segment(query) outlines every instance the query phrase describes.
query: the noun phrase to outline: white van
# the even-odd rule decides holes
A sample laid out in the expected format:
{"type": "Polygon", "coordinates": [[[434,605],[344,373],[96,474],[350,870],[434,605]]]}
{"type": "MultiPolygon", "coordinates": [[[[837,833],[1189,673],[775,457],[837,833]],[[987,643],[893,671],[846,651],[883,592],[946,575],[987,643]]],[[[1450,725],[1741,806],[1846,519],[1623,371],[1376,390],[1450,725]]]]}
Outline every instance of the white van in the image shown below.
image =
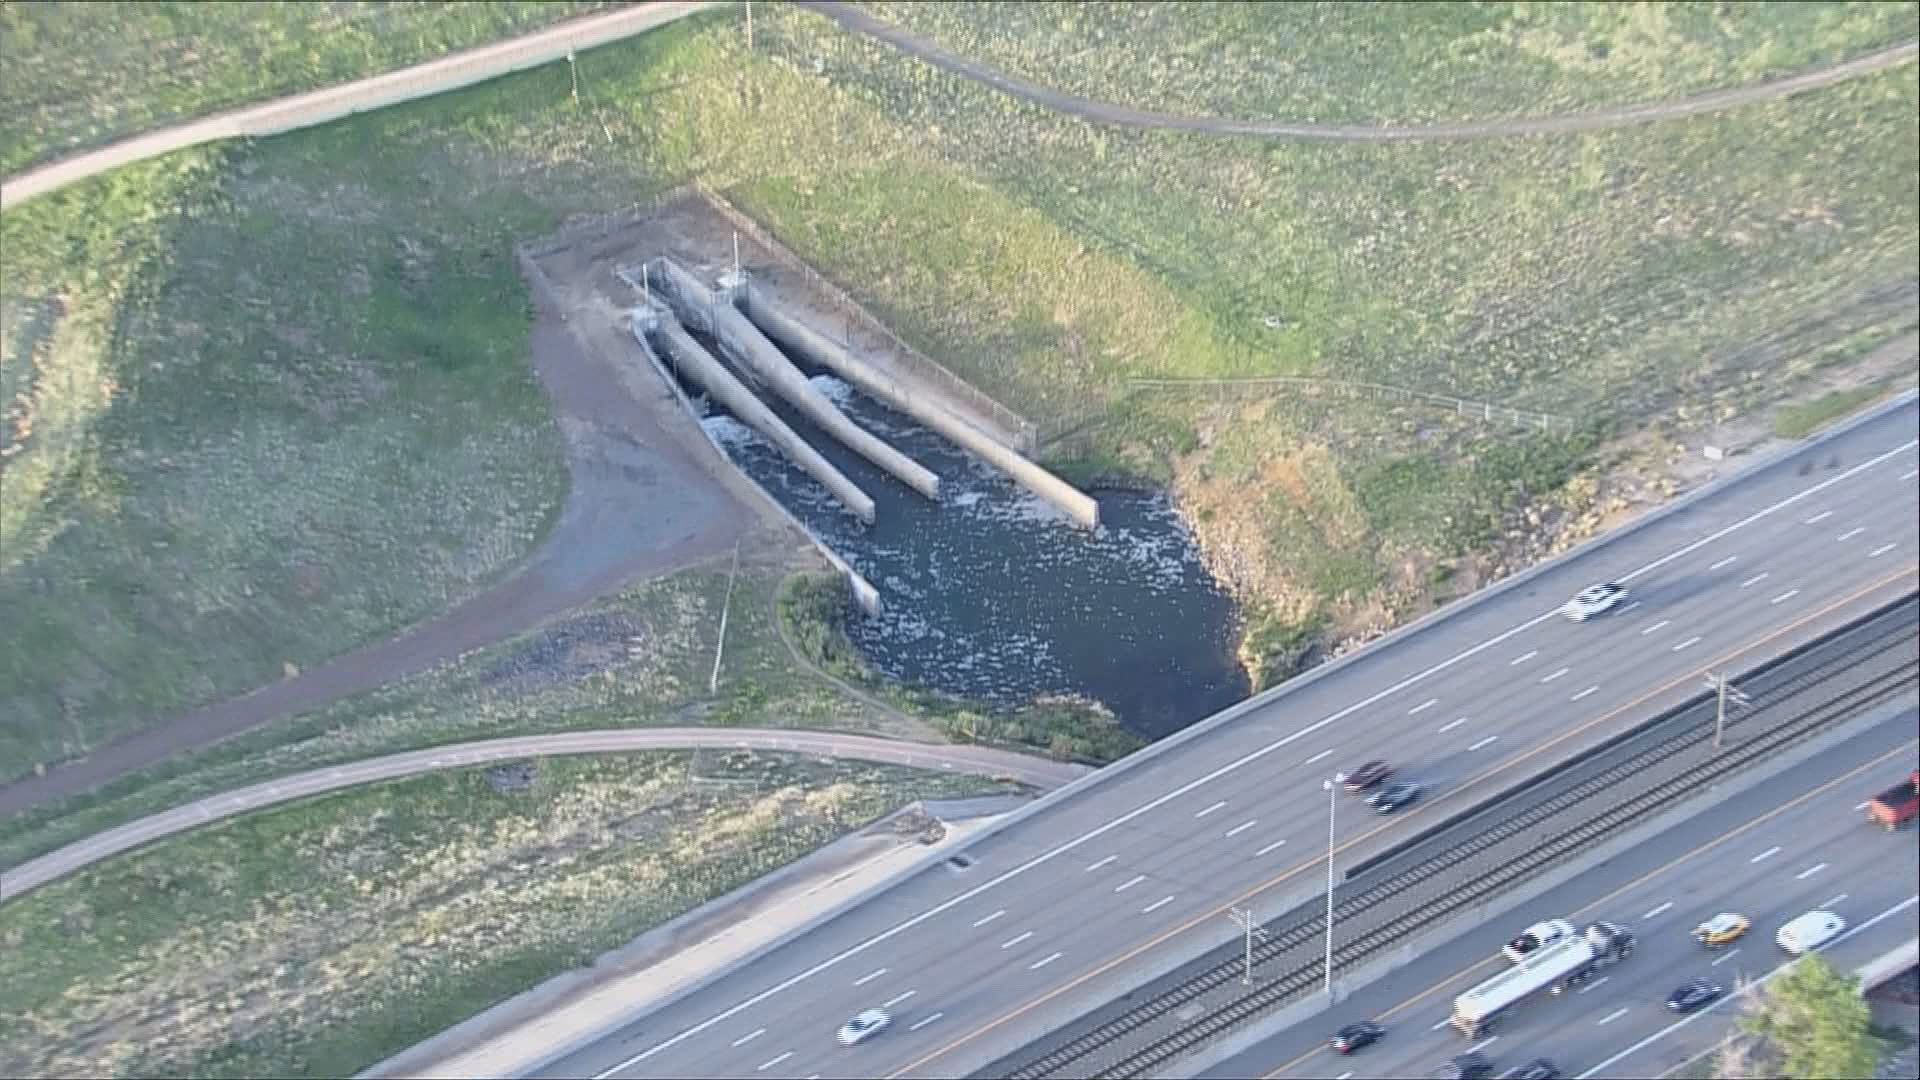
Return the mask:
{"type": "Polygon", "coordinates": [[[1797,956],[1825,945],[1842,933],[1846,928],[1845,920],[1835,913],[1824,911],[1812,911],[1799,916],[1780,927],[1775,937],[1779,947],[1790,954],[1797,956]]]}

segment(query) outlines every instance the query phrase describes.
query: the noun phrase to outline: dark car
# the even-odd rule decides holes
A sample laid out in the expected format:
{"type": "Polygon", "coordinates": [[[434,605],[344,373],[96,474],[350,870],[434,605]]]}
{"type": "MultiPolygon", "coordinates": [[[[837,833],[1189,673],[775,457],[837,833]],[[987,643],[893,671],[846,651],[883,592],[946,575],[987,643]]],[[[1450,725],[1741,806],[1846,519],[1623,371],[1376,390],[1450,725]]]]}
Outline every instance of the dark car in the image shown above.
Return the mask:
{"type": "Polygon", "coordinates": [[[1348,793],[1358,793],[1374,786],[1392,775],[1394,769],[1387,761],[1373,760],[1363,764],[1348,775],[1344,783],[1348,793]]]}
{"type": "Polygon", "coordinates": [[[1671,993],[1666,1000],[1666,1008],[1671,1011],[1681,1013],[1690,1013],[1715,1000],[1725,992],[1723,987],[1702,979],[1695,979],[1683,985],[1671,993]]]}
{"type": "Polygon", "coordinates": [[[1558,1068],[1551,1060],[1544,1058],[1537,1058],[1510,1075],[1516,1080],[1558,1080],[1563,1075],[1558,1068]]]}
{"type": "Polygon", "coordinates": [[[1493,1064],[1485,1055],[1478,1052],[1469,1052],[1454,1057],[1444,1064],[1436,1075],[1437,1080],[1481,1080],[1493,1074],[1493,1064]]]}
{"type": "Polygon", "coordinates": [[[1398,782],[1381,789],[1368,799],[1368,805],[1381,814],[1391,813],[1414,801],[1420,793],[1420,785],[1409,782],[1398,782]]]}
{"type": "Polygon", "coordinates": [[[1346,1025],[1339,1029],[1329,1041],[1330,1047],[1337,1052],[1347,1054],[1372,1043],[1383,1036],[1385,1030],[1382,1025],[1369,1021],[1362,1021],[1346,1025]]]}

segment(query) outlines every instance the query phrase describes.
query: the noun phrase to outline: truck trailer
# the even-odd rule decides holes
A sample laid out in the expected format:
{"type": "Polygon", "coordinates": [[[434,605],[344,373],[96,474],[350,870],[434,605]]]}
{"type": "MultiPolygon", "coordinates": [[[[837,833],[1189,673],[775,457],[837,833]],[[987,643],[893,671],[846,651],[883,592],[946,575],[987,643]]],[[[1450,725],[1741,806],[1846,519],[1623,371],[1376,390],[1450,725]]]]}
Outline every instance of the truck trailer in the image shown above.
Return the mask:
{"type": "Polygon", "coordinates": [[[1564,938],[1537,951],[1456,997],[1448,1022],[1463,1034],[1474,1040],[1482,1039],[1498,1017],[1544,989],[1554,996],[1591,979],[1599,969],[1629,957],[1634,949],[1634,935],[1626,927],[1608,922],[1595,922],[1580,936],[1564,938]]]}
{"type": "Polygon", "coordinates": [[[1891,831],[1920,815],[1920,770],[1914,770],[1905,781],[1878,794],[1867,805],[1868,818],[1891,831]]]}

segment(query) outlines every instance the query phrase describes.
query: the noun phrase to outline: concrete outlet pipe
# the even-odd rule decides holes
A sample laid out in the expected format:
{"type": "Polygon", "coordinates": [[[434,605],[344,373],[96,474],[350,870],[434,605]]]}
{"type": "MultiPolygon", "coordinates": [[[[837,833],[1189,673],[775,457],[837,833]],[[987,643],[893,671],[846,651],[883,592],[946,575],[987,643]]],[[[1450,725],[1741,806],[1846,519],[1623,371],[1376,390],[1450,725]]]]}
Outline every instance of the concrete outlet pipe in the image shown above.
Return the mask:
{"type": "Polygon", "coordinates": [[[698,318],[705,315],[712,336],[739,362],[826,432],[929,499],[938,499],[939,478],[931,472],[852,422],[808,382],[807,378],[726,298],[707,288],[689,271],[670,258],[661,260],[673,295],[698,318]]]}
{"type": "Polygon", "coordinates": [[[739,419],[766,437],[806,472],[824,485],[846,509],[871,526],[875,519],[875,502],[799,436],[689,335],[676,319],[665,315],[659,319],[658,331],[676,361],[679,371],[706,390],[739,419]]]}
{"type": "Polygon", "coordinates": [[[1098,523],[1098,502],[921,393],[915,392],[889,374],[853,356],[846,348],[792,314],[782,311],[749,288],[742,293],[742,306],[747,317],[770,337],[839,376],[866,393],[906,413],[939,434],[1005,472],[1012,479],[1056,507],[1081,526],[1093,529],[1098,523]]]}

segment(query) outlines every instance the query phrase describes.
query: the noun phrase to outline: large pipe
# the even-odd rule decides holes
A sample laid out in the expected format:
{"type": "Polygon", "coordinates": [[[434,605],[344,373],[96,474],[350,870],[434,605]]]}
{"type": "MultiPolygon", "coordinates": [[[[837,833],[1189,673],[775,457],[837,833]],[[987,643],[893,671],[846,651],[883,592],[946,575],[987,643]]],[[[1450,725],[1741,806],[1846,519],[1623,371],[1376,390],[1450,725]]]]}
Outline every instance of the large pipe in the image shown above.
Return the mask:
{"type": "Polygon", "coordinates": [[[929,499],[938,499],[939,480],[936,475],[852,422],[809,382],[803,374],[731,303],[702,284],[692,273],[670,258],[662,258],[671,292],[696,326],[703,326],[740,362],[823,430],[929,499]]]}
{"type": "MultiPolygon", "coordinates": [[[[875,502],[799,436],[701,346],[674,317],[662,315],[656,328],[677,361],[678,370],[706,390],[736,417],[769,439],[802,469],[824,485],[845,508],[869,525],[875,520],[875,502]]],[[[635,334],[642,333],[636,324],[635,334]]]]}
{"type": "Polygon", "coordinates": [[[750,287],[742,291],[742,304],[747,317],[769,336],[806,357],[810,361],[834,372],[862,391],[906,413],[939,434],[990,463],[1085,527],[1092,528],[1098,524],[1098,502],[926,396],[913,392],[889,374],[854,356],[849,350],[795,316],[778,309],[750,287]]]}

